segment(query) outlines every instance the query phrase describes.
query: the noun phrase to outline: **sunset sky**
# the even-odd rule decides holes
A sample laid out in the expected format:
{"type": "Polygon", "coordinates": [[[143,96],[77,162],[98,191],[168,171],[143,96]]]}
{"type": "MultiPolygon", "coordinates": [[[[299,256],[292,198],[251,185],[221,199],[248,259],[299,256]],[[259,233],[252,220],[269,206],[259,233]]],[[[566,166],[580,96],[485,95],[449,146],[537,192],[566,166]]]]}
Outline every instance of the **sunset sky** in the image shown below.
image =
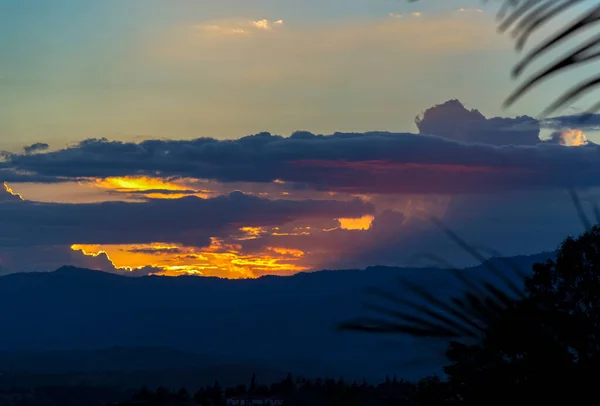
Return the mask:
{"type": "Polygon", "coordinates": [[[600,115],[581,125],[575,118],[597,95],[587,96],[548,120],[535,118],[582,70],[572,72],[536,88],[508,110],[501,103],[517,84],[508,73],[518,59],[509,35],[497,34],[494,2],[431,0],[412,2],[397,0],[74,0],[28,1],[0,0],[0,152],[0,272],[49,271],[68,264],[130,275],[198,275],[249,279],[267,274],[288,275],[302,271],[412,264],[416,254],[430,253],[465,266],[473,262],[429,221],[434,215],[466,238],[495,254],[518,255],[554,249],[565,235],[582,231],[566,189],[576,187],[586,205],[600,201],[600,115]]]}

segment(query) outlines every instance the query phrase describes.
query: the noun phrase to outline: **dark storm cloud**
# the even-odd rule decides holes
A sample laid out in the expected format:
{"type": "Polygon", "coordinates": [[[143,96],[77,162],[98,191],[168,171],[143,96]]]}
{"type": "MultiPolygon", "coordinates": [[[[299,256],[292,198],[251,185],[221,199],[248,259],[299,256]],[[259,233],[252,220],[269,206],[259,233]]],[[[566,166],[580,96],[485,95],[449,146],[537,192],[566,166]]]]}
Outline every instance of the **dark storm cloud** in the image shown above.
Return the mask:
{"type": "Polygon", "coordinates": [[[299,219],[343,217],[358,217],[373,211],[373,207],[359,200],[347,201],[304,200],[300,201],[262,199],[236,192],[231,194],[210,199],[191,197],[179,199],[156,200],[140,203],[110,202],[87,204],[72,204],[40,203],[18,200],[0,201],[0,228],[4,231],[0,237],[0,247],[46,245],[97,244],[130,244],[163,241],[199,246],[208,245],[210,237],[230,232],[244,226],[258,226],[277,225],[299,219]]]}
{"type": "Polygon", "coordinates": [[[45,143],[34,143],[34,144],[27,146],[23,147],[24,152],[28,154],[33,153],[40,152],[48,149],[49,148],[49,144],[45,143]]]}
{"type": "Polygon", "coordinates": [[[539,143],[540,123],[534,117],[524,116],[513,118],[496,117],[487,119],[482,113],[475,109],[468,110],[457,100],[451,100],[430,108],[419,117],[415,121],[420,133],[440,136],[445,138],[467,143],[481,143],[491,145],[535,145],[539,143]]]}
{"type": "MultiPolygon", "coordinates": [[[[570,196],[566,191],[536,191],[496,194],[468,195],[453,197],[443,219],[444,224],[479,251],[484,256],[509,256],[533,254],[554,251],[567,236],[576,236],[583,232],[584,228],[570,196]]],[[[388,265],[414,265],[416,257],[423,254],[433,254],[458,267],[473,265],[478,262],[437,227],[429,221],[416,221],[393,227],[400,222],[382,218],[382,223],[391,228],[384,238],[378,238],[376,243],[371,243],[367,249],[355,250],[356,254],[348,257],[343,257],[336,263],[331,264],[330,268],[362,267],[375,264],[388,265]]],[[[593,189],[579,194],[584,212],[589,219],[594,219],[593,205],[600,203],[600,189],[593,189]]],[[[422,259],[425,263],[430,264],[431,260],[422,259]]]]}
{"type": "Polygon", "coordinates": [[[5,162],[0,162],[0,183],[4,182],[13,183],[43,183],[47,184],[52,183],[60,183],[65,182],[71,179],[64,179],[54,176],[47,176],[35,174],[15,172],[13,169],[9,169],[9,165],[5,162]]]}
{"type": "Polygon", "coordinates": [[[482,113],[475,109],[468,110],[459,100],[450,100],[442,104],[431,107],[414,120],[421,133],[441,136],[453,140],[471,143],[481,143],[493,145],[535,145],[540,142],[539,136],[541,128],[558,130],[569,129],[580,129],[586,131],[600,131],[600,114],[578,114],[553,117],[539,121],[535,118],[528,116],[521,116],[514,118],[496,117],[487,119],[482,113]]]}
{"type": "Polygon", "coordinates": [[[540,122],[530,117],[487,119],[477,110],[468,110],[455,99],[427,110],[417,121],[421,134],[377,132],[361,133],[337,133],[326,136],[301,131],[285,137],[262,133],[233,140],[217,140],[209,138],[190,140],[147,140],[139,143],[89,139],[69,148],[42,154],[9,154],[0,165],[3,169],[27,173],[32,179],[71,179],[137,175],[209,179],[221,182],[271,182],[277,179],[294,183],[288,187],[356,193],[470,193],[529,189],[527,188],[586,187],[600,184],[600,155],[595,145],[573,149],[539,140],[540,122]]]}
{"type": "Polygon", "coordinates": [[[600,114],[577,114],[575,115],[570,115],[553,117],[542,121],[541,123],[544,128],[554,129],[575,128],[587,131],[600,131],[600,114]]]}
{"type": "Polygon", "coordinates": [[[18,170],[30,172],[39,176],[68,178],[142,175],[205,178],[221,181],[270,182],[276,179],[302,183],[313,189],[345,191],[356,193],[450,193],[506,190],[539,187],[589,186],[600,184],[600,155],[595,147],[570,148],[540,143],[532,146],[469,144],[429,135],[379,133],[319,135],[282,137],[263,133],[230,141],[203,139],[184,141],[145,141],[138,144],[101,140],[88,140],[75,147],[44,154],[11,156],[7,164],[18,170]]]}
{"type": "Polygon", "coordinates": [[[20,272],[48,272],[56,270],[61,267],[67,265],[83,268],[103,271],[128,276],[141,276],[159,273],[161,269],[155,268],[150,266],[132,269],[122,269],[116,268],[105,252],[100,252],[96,255],[86,255],[79,251],[72,250],[69,245],[36,245],[34,246],[8,247],[2,247],[0,253],[0,276],[11,273],[20,272]]]}

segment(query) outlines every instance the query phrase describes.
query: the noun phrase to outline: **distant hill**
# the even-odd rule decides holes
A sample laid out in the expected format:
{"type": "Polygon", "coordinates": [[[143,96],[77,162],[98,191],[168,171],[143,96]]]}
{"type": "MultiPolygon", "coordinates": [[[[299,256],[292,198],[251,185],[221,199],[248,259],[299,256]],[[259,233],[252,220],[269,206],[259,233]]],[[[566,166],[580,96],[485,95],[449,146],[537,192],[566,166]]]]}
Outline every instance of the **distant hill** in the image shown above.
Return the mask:
{"type": "MultiPolygon", "coordinates": [[[[441,343],[428,343],[405,337],[387,337],[335,332],[335,325],[342,321],[363,314],[364,288],[373,286],[393,288],[398,275],[426,285],[440,296],[456,294],[461,286],[446,270],[435,268],[407,268],[373,267],[362,270],[327,271],[299,274],[289,277],[266,276],[255,280],[230,280],[189,276],[175,278],[154,276],[134,278],[64,266],[55,272],[11,274],[0,278],[0,350],[0,385],[12,376],[26,372],[43,376],[67,376],[71,379],[119,380],[126,371],[132,383],[144,374],[155,375],[143,379],[159,381],[160,374],[186,371],[195,380],[245,376],[254,370],[265,379],[277,379],[287,371],[310,376],[323,375],[378,379],[388,373],[413,379],[437,371],[443,360],[441,343]]],[[[507,260],[528,272],[532,264],[550,258],[551,253],[491,261],[512,276],[507,260]]],[[[463,270],[467,273],[491,277],[485,265],[463,270]]]]}

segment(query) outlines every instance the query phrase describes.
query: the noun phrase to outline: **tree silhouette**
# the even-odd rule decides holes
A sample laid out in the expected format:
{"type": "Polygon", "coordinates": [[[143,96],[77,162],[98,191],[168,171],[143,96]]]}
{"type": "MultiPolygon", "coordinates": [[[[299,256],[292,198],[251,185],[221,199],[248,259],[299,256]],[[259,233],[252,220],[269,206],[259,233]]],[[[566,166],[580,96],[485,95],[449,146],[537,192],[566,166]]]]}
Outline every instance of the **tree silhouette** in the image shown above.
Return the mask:
{"type": "Polygon", "coordinates": [[[445,369],[453,394],[459,398],[464,405],[479,405],[489,401],[491,395],[495,401],[507,402],[514,399],[541,404],[545,402],[577,404],[597,404],[599,399],[596,386],[592,379],[600,370],[600,251],[600,226],[595,226],[578,238],[568,238],[563,242],[556,258],[534,266],[533,274],[526,282],[527,297],[508,310],[488,327],[480,344],[470,345],[454,342],[450,344],[446,355],[451,362],[445,369]]]}
{"type": "Polygon", "coordinates": [[[416,399],[419,406],[435,406],[449,404],[452,400],[448,383],[442,381],[437,375],[432,377],[427,377],[419,381],[416,388],[416,399]]]}
{"type": "MultiPolygon", "coordinates": [[[[273,382],[270,388],[264,385],[264,393],[244,399],[244,395],[240,401],[250,400],[255,404],[271,404],[265,398],[272,400],[280,400],[287,406],[428,406],[418,399],[437,399],[441,397],[433,389],[440,379],[433,378],[423,381],[417,385],[403,380],[388,380],[377,385],[371,385],[364,380],[359,386],[356,381],[350,384],[342,379],[334,379],[330,378],[313,380],[306,378],[301,378],[296,381],[297,385],[291,393],[283,390],[292,381],[289,376],[278,382],[273,382]],[[420,387],[420,393],[416,390],[420,387]]],[[[215,401],[213,393],[214,386],[210,386],[198,389],[192,400],[183,400],[186,396],[176,392],[168,392],[168,396],[158,391],[152,391],[142,388],[139,393],[134,394],[131,401],[120,402],[116,405],[129,406],[187,406],[196,405],[225,406],[229,397],[235,397],[235,387],[226,387],[225,393],[230,394],[215,401]]],[[[446,383],[440,383],[439,388],[443,388],[446,383]]],[[[0,403],[2,394],[0,390],[0,403]]],[[[261,389],[261,384],[256,386],[261,389]]],[[[44,402],[39,404],[48,405],[44,402]]]]}
{"type": "MultiPolygon", "coordinates": [[[[600,226],[591,226],[582,209],[577,196],[573,191],[575,206],[587,230],[582,236],[564,240],[555,258],[534,266],[532,276],[523,278],[523,287],[516,286],[492,262],[487,262],[488,269],[502,279],[505,286],[501,287],[472,277],[468,279],[457,270],[452,271],[467,287],[466,292],[445,302],[424,288],[404,280],[404,287],[418,296],[422,302],[408,300],[400,294],[377,290],[371,290],[375,295],[388,301],[389,306],[368,306],[379,313],[381,317],[357,319],[341,324],[340,329],[366,332],[407,334],[420,337],[434,337],[450,341],[446,355],[451,364],[444,368],[449,380],[443,386],[431,381],[420,389],[429,403],[443,395],[444,404],[477,405],[489,403],[491,396],[494,401],[507,403],[518,399],[535,403],[560,401],[571,404],[586,404],[586,399],[597,399],[594,384],[590,384],[590,378],[600,371],[600,258],[600,226]]],[[[443,230],[462,247],[478,259],[485,259],[464,241],[440,224],[443,230]]]]}
{"type": "Polygon", "coordinates": [[[185,402],[190,400],[190,396],[188,392],[185,388],[181,388],[176,394],[175,397],[178,401],[183,402],[185,402]]]}
{"type": "MultiPolygon", "coordinates": [[[[397,292],[370,287],[367,292],[372,298],[385,301],[384,305],[369,303],[365,306],[380,316],[356,318],[339,324],[338,329],[345,331],[355,331],[372,333],[403,334],[419,337],[437,338],[444,340],[460,340],[468,342],[479,342],[494,323],[508,312],[519,310],[514,308],[529,294],[526,290],[526,273],[507,258],[502,258],[499,253],[489,250],[504,267],[499,267],[496,263],[489,261],[477,250],[437,219],[431,219],[448,237],[480,263],[496,278],[497,283],[492,283],[489,278],[481,278],[472,274],[467,278],[463,272],[435,255],[423,255],[419,256],[439,262],[442,268],[446,268],[464,286],[464,291],[444,301],[425,287],[404,278],[399,278],[400,286],[397,292]],[[506,275],[506,269],[513,273],[521,283],[517,283],[506,275]],[[411,299],[406,293],[411,293],[415,299],[411,299]]],[[[569,190],[570,194],[579,217],[587,232],[591,233],[593,228],[582,207],[579,197],[575,191],[569,190]]],[[[596,224],[600,224],[600,211],[594,203],[593,208],[596,218],[596,224]]],[[[568,238],[561,249],[567,249],[564,245],[572,241],[568,238]]]]}
{"type": "MultiPolygon", "coordinates": [[[[487,261],[485,257],[457,235],[446,227],[438,220],[434,219],[435,223],[462,248],[484,265],[505,286],[499,286],[483,279],[478,279],[473,276],[465,277],[462,270],[449,266],[449,270],[466,288],[464,292],[445,301],[441,299],[426,288],[404,278],[399,278],[400,286],[399,293],[370,287],[367,291],[374,299],[384,300],[388,304],[382,305],[369,303],[366,307],[380,315],[376,317],[360,318],[341,323],[338,328],[344,331],[355,331],[392,334],[406,334],[418,337],[426,337],[446,340],[455,339],[479,340],[493,322],[525,296],[524,289],[516,284],[493,262],[487,261]],[[404,295],[411,292],[415,298],[411,300],[404,295]]],[[[499,259],[522,279],[526,278],[524,273],[507,259],[499,259]]],[[[431,259],[436,259],[442,262],[440,258],[430,255],[431,259]]]]}

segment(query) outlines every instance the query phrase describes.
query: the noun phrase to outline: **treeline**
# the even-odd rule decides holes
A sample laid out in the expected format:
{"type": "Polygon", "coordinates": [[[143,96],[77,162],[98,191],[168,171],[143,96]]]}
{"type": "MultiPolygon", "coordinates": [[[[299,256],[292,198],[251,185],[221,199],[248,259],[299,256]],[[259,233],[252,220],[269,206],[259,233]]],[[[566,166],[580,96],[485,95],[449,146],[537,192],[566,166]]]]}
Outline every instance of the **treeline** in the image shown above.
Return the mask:
{"type": "Polygon", "coordinates": [[[30,387],[16,387],[0,389],[0,405],[5,406],[104,406],[120,400],[129,398],[132,394],[131,391],[125,391],[114,387],[94,386],[82,385],[61,385],[30,387]]]}
{"type": "Polygon", "coordinates": [[[249,381],[249,385],[241,384],[234,387],[223,388],[218,382],[201,388],[194,393],[183,388],[176,390],[160,387],[156,389],[142,388],[136,391],[119,389],[114,387],[87,385],[62,385],[31,387],[19,387],[0,389],[0,405],[5,406],[170,406],[218,406],[227,404],[227,399],[270,399],[274,405],[282,402],[284,406],[356,406],[388,406],[416,406],[430,404],[426,402],[445,384],[436,377],[423,379],[417,384],[394,377],[376,385],[366,382],[348,382],[343,379],[315,379],[293,378],[290,373],[286,378],[270,385],[258,384],[254,375],[249,381]]]}
{"type": "MultiPolygon", "coordinates": [[[[529,277],[513,266],[513,271],[521,273],[523,282],[520,287],[490,263],[488,268],[502,280],[497,285],[472,278],[463,278],[466,289],[464,293],[444,302],[422,287],[412,289],[427,305],[411,302],[395,293],[383,292],[382,296],[393,298],[392,305],[382,309],[380,318],[364,323],[348,322],[342,327],[367,332],[409,334],[415,337],[436,338],[449,341],[446,353],[448,364],[444,367],[445,379],[422,381],[419,392],[421,406],[462,406],[505,405],[517,402],[527,404],[599,405],[600,399],[597,381],[600,374],[600,226],[590,226],[585,233],[576,238],[570,237],[564,240],[555,258],[534,265],[529,277]],[[410,313],[408,307],[419,311],[410,313]]],[[[600,223],[600,210],[596,211],[600,223]]]]}
{"type": "Polygon", "coordinates": [[[460,406],[505,405],[517,402],[528,404],[599,405],[600,399],[597,382],[600,375],[600,226],[592,226],[581,237],[564,239],[555,258],[534,265],[529,276],[514,268],[523,277],[521,286],[511,280],[492,264],[487,264],[503,284],[498,285],[475,278],[467,279],[457,274],[465,284],[466,292],[445,302],[429,292],[425,287],[412,287],[412,291],[422,299],[420,303],[407,300],[402,294],[382,290],[379,295],[390,303],[388,307],[379,306],[381,317],[345,323],[342,328],[374,333],[399,334],[441,339],[448,342],[446,354],[445,379],[428,378],[414,384],[405,381],[389,380],[379,385],[331,380],[293,380],[290,375],[286,380],[270,386],[258,386],[253,378],[248,389],[242,386],[223,390],[217,384],[203,389],[188,400],[184,395],[180,400],[164,391],[138,393],[137,404],[158,405],[224,405],[228,397],[259,396],[280,398],[287,405],[333,405],[356,406],[385,405],[460,406]]]}
{"type": "Polygon", "coordinates": [[[290,373],[284,380],[268,385],[257,384],[254,375],[248,385],[241,384],[235,387],[222,388],[218,382],[202,388],[192,395],[185,390],[171,391],[165,388],[154,390],[143,388],[133,396],[130,401],[120,403],[119,406],[147,405],[151,406],[186,406],[191,405],[214,406],[227,405],[227,399],[259,399],[264,400],[269,399],[273,402],[282,401],[285,406],[346,406],[371,405],[376,406],[391,405],[398,406],[419,405],[421,388],[428,388],[431,381],[437,382],[439,378],[428,378],[416,384],[401,379],[389,378],[379,384],[371,384],[366,381],[358,382],[348,382],[343,379],[310,379],[300,378],[294,379],[290,373]]]}

